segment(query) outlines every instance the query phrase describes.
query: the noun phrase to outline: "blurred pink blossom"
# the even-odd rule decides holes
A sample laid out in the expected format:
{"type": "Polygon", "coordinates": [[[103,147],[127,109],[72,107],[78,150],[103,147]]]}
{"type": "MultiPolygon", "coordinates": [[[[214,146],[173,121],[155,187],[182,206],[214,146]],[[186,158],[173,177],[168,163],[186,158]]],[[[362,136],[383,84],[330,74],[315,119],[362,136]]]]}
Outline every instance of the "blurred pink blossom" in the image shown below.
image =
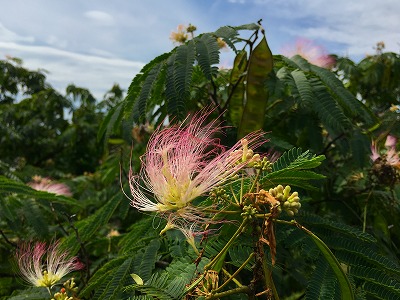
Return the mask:
{"type": "Polygon", "coordinates": [[[170,38],[174,43],[179,44],[184,44],[189,38],[189,37],[186,26],[182,24],[178,25],[178,26],[176,31],[171,32],[170,37],[170,38]]]}
{"type": "Polygon", "coordinates": [[[372,142],[371,145],[371,155],[370,157],[372,161],[376,161],[377,159],[381,157],[378,151],[377,146],[375,142],[372,142]]]}
{"type": "Polygon", "coordinates": [[[283,50],[282,49],[282,54],[288,57],[293,57],[291,56],[299,55],[305,59],[312,64],[325,68],[329,68],[333,66],[335,62],[333,57],[326,53],[325,49],[321,46],[317,45],[312,41],[304,38],[300,38],[296,40],[295,45],[285,46],[283,50]]]}
{"type": "Polygon", "coordinates": [[[38,242],[34,244],[30,243],[22,244],[17,251],[16,256],[20,274],[28,282],[37,287],[45,287],[50,288],[62,279],[64,276],[73,271],[78,270],[83,268],[83,264],[79,262],[76,257],[71,257],[68,251],[61,250],[59,242],[56,242],[50,245],[46,245],[46,243],[38,242]]]}
{"type": "Polygon", "coordinates": [[[385,147],[389,149],[391,148],[395,148],[396,147],[397,139],[397,138],[391,135],[388,135],[385,142],[385,147]]]}
{"type": "Polygon", "coordinates": [[[388,164],[399,169],[400,169],[400,160],[398,151],[396,150],[397,138],[391,135],[388,135],[385,142],[385,146],[386,150],[382,151],[382,155],[380,152],[375,141],[372,142],[371,147],[371,156],[370,156],[372,161],[376,161],[379,158],[384,158],[388,164]]]}
{"type": "Polygon", "coordinates": [[[34,189],[40,191],[44,191],[58,195],[62,195],[70,197],[72,196],[72,194],[69,188],[66,184],[53,182],[51,179],[47,178],[43,178],[40,176],[33,176],[33,181],[28,183],[29,186],[34,189]]]}

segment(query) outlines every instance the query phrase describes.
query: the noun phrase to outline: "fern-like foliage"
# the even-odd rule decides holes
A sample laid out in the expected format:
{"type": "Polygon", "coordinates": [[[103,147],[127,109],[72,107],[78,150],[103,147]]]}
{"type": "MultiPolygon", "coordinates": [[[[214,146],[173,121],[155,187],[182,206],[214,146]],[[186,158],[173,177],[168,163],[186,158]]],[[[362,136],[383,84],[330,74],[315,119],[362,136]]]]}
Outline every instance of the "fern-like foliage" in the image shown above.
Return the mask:
{"type": "Polygon", "coordinates": [[[85,219],[79,221],[74,224],[73,225],[79,236],[71,229],[71,234],[63,240],[63,244],[72,254],[76,254],[79,251],[80,245],[77,241],[78,238],[81,243],[85,243],[89,241],[99,230],[103,226],[107,223],[119,205],[122,200],[122,194],[117,194],[110,199],[105,205],[89,217],[85,219]]]}
{"type": "Polygon", "coordinates": [[[141,293],[152,299],[168,300],[181,299],[182,294],[183,294],[186,282],[180,277],[176,277],[172,279],[166,272],[161,274],[155,273],[150,279],[150,280],[143,285],[134,284],[126,288],[126,291],[136,291],[141,293]]]}
{"type": "Polygon", "coordinates": [[[45,287],[41,288],[33,287],[34,288],[29,288],[24,290],[12,292],[14,293],[9,297],[6,299],[13,300],[38,300],[49,299],[49,294],[45,287]]]}
{"type": "Polygon", "coordinates": [[[122,237],[119,243],[120,250],[120,254],[124,254],[133,253],[142,247],[148,244],[149,241],[155,238],[159,234],[153,228],[154,219],[150,217],[146,217],[136,222],[129,228],[127,233],[122,237]]]}
{"type": "Polygon", "coordinates": [[[160,247],[160,242],[158,239],[154,239],[146,246],[141,248],[131,255],[123,255],[115,258],[108,262],[96,271],[85,288],[81,291],[80,295],[83,297],[92,297],[89,299],[127,299],[129,295],[124,292],[124,288],[134,282],[130,274],[136,274],[144,280],[149,280],[154,269],[156,261],[158,257],[158,251],[160,247]]]}
{"type": "MultiPolygon", "coordinates": [[[[371,236],[352,227],[347,225],[314,215],[306,214],[302,214],[297,218],[300,223],[313,230],[320,238],[324,240],[329,247],[346,270],[353,282],[352,284],[357,298],[362,299],[364,294],[371,296],[374,299],[398,299],[400,290],[400,268],[399,264],[381,253],[375,239],[371,236]]],[[[332,292],[329,297],[321,297],[327,291],[323,284],[332,280],[331,273],[319,262],[315,264],[315,269],[308,286],[306,296],[307,299],[337,299],[337,295],[332,292]]],[[[301,237],[299,232],[295,230],[290,232],[292,237],[285,240],[285,242],[294,245],[298,245],[303,243],[308,239],[301,237]]]]}
{"type": "Polygon", "coordinates": [[[306,300],[323,300],[327,299],[336,300],[341,300],[340,293],[337,293],[338,289],[338,284],[336,278],[333,273],[330,267],[322,257],[316,264],[316,267],[311,278],[307,287],[306,300]]]}
{"type": "Polygon", "coordinates": [[[301,56],[297,55],[289,59],[281,56],[275,56],[277,63],[277,76],[286,86],[290,88],[291,94],[294,98],[304,109],[314,113],[319,119],[322,124],[332,136],[337,136],[346,133],[351,132],[351,128],[356,129],[355,125],[370,128],[376,125],[378,121],[369,109],[345,88],[340,80],[336,77],[334,73],[326,69],[311,64],[301,56]]]}
{"type": "Polygon", "coordinates": [[[159,56],[143,67],[139,74],[135,76],[129,88],[125,100],[121,102],[111,109],[101,125],[98,135],[98,139],[102,138],[107,139],[113,131],[117,129],[123,119],[131,119],[135,122],[139,122],[146,119],[148,113],[153,112],[163,106],[166,110],[166,114],[181,121],[186,115],[187,102],[190,96],[189,92],[194,74],[194,68],[197,64],[206,80],[211,82],[218,71],[219,56],[220,50],[217,42],[217,38],[223,39],[227,45],[236,51],[235,44],[241,40],[238,38],[239,30],[257,30],[261,27],[256,24],[249,24],[237,27],[225,26],[214,32],[206,33],[194,38],[186,43],[177,47],[170,52],[163,54],[159,56]]]}
{"type": "Polygon", "coordinates": [[[308,151],[302,152],[301,148],[293,148],[282,155],[272,166],[272,172],[266,174],[262,180],[266,187],[276,186],[278,184],[287,184],[300,187],[307,189],[313,189],[313,185],[308,182],[324,178],[324,176],[313,171],[307,170],[318,167],[325,158],[323,155],[317,156],[312,154],[308,151]]]}
{"type": "Polygon", "coordinates": [[[154,273],[149,280],[145,281],[143,285],[137,284],[128,285],[125,290],[128,292],[140,293],[142,295],[146,295],[152,299],[163,299],[165,300],[180,299],[184,296],[186,289],[186,285],[190,283],[197,276],[197,270],[203,270],[204,266],[208,261],[207,259],[202,260],[197,267],[189,258],[182,258],[175,260],[161,273],[154,273]]]}
{"type": "Polygon", "coordinates": [[[37,236],[41,239],[48,239],[51,232],[48,221],[51,220],[64,218],[64,214],[70,213],[81,207],[81,204],[76,200],[72,198],[42,191],[38,191],[19,181],[0,176],[0,193],[1,197],[0,206],[0,227],[6,226],[11,230],[11,234],[26,238],[27,237],[37,236]]]}
{"type": "Polygon", "coordinates": [[[31,197],[36,199],[40,199],[55,203],[63,204],[73,206],[81,206],[78,201],[72,198],[42,191],[38,191],[33,189],[27,185],[15,180],[8,178],[4,176],[0,176],[0,193],[4,194],[15,193],[19,195],[31,197]]]}

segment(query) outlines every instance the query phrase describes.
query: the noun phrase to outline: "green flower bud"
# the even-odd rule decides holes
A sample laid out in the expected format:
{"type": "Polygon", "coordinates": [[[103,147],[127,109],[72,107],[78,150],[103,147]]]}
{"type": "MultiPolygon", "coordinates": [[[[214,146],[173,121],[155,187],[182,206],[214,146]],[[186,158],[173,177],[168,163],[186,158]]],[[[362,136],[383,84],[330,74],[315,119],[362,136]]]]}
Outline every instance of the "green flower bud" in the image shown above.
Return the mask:
{"type": "Polygon", "coordinates": [[[290,190],[291,192],[291,188],[290,186],[286,186],[284,189],[284,194],[283,192],[284,196],[284,199],[287,199],[289,196],[290,190]]]}
{"type": "Polygon", "coordinates": [[[285,212],[287,213],[287,214],[292,217],[294,216],[294,212],[290,210],[289,210],[285,212]]]}

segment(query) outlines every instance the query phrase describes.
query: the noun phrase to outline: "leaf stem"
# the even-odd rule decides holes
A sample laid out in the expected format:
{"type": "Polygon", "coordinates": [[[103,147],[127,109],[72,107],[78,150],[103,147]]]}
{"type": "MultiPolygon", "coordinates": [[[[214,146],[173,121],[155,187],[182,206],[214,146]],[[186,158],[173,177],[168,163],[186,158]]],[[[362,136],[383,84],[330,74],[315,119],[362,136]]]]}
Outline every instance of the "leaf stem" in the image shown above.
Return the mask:
{"type": "Polygon", "coordinates": [[[221,290],[232,280],[236,277],[239,273],[250,261],[254,256],[255,255],[253,251],[246,260],[228,279],[219,287],[214,291],[217,292],[221,290]]]}
{"type": "Polygon", "coordinates": [[[207,264],[204,268],[205,271],[210,270],[223,255],[225,255],[225,253],[230,247],[237,237],[240,235],[247,225],[248,221],[248,218],[244,218],[241,224],[231,238],[219,253],[213,258],[211,262],[207,264]]]}
{"type": "Polygon", "coordinates": [[[244,286],[240,287],[223,292],[214,294],[208,297],[206,297],[206,300],[218,299],[224,297],[229,296],[235,294],[244,293],[248,294],[250,292],[250,288],[247,286],[244,286]]]}

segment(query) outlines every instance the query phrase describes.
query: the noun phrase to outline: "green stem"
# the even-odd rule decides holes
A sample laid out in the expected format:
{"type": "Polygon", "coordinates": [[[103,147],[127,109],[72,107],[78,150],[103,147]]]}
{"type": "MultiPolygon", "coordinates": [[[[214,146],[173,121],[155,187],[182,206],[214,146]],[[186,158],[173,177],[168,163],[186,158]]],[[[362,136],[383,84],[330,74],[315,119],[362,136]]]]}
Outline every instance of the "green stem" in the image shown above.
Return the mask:
{"type": "Polygon", "coordinates": [[[204,267],[204,270],[210,270],[220,258],[221,257],[222,257],[229,248],[231,245],[235,240],[241,233],[247,225],[248,221],[248,218],[245,218],[239,227],[231,238],[223,248],[213,259],[213,260],[204,267]]]}
{"type": "Polygon", "coordinates": [[[250,193],[253,191],[253,190],[255,186],[258,181],[258,179],[261,173],[261,170],[257,170],[257,173],[255,179],[254,178],[253,183],[249,191],[247,192],[250,193]]]}
{"type": "Polygon", "coordinates": [[[245,227],[247,223],[248,218],[245,218],[237,230],[228,242],[215,258],[208,264],[204,267],[204,271],[191,285],[187,287],[185,293],[189,292],[197,286],[204,278],[207,273],[207,271],[211,269],[222,255],[227,251],[236,238],[242,231],[245,227]]]}
{"type": "Polygon", "coordinates": [[[241,181],[240,196],[239,200],[239,204],[240,206],[243,202],[243,188],[244,182],[244,178],[242,175],[241,181]]]}
{"type": "Polygon", "coordinates": [[[214,294],[208,297],[206,297],[206,300],[218,299],[224,297],[229,296],[235,294],[244,293],[248,294],[250,292],[250,288],[246,286],[241,286],[243,287],[240,287],[223,292],[214,294]]]}
{"type": "Polygon", "coordinates": [[[366,230],[367,216],[368,205],[369,199],[372,193],[372,190],[369,191],[371,192],[369,192],[366,200],[365,203],[363,214],[363,232],[364,234],[366,230]]]}
{"type": "Polygon", "coordinates": [[[236,204],[240,207],[240,203],[237,198],[233,190],[232,184],[231,186],[230,184],[230,189],[231,191],[236,204]]]}
{"type": "Polygon", "coordinates": [[[263,214],[255,214],[254,216],[257,218],[264,219],[271,216],[271,213],[265,213],[263,214]]]}
{"type": "Polygon", "coordinates": [[[217,292],[221,290],[232,280],[236,277],[239,273],[250,261],[254,256],[254,252],[252,253],[251,253],[244,263],[240,266],[238,270],[233,273],[219,288],[214,291],[217,292]]]}
{"type": "Polygon", "coordinates": [[[204,212],[208,212],[218,214],[216,213],[221,214],[239,214],[242,212],[239,210],[235,211],[231,211],[217,210],[209,209],[205,209],[204,212]]]}
{"type": "Polygon", "coordinates": [[[232,280],[238,287],[242,287],[243,286],[239,281],[234,278],[232,276],[226,269],[222,268],[222,270],[225,274],[226,275],[233,278],[232,279],[232,280]]]}
{"type": "Polygon", "coordinates": [[[199,278],[196,279],[191,285],[186,288],[185,294],[186,294],[195,288],[204,278],[207,272],[206,271],[202,273],[199,278]]]}
{"type": "Polygon", "coordinates": [[[366,230],[366,226],[367,212],[368,202],[366,202],[365,205],[363,215],[363,232],[364,234],[366,230]]]}
{"type": "Polygon", "coordinates": [[[266,287],[272,290],[273,295],[274,299],[273,297],[274,300],[279,300],[280,299],[275,286],[272,276],[272,269],[269,268],[264,254],[263,258],[263,268],[265,280],[266,287]]]}

